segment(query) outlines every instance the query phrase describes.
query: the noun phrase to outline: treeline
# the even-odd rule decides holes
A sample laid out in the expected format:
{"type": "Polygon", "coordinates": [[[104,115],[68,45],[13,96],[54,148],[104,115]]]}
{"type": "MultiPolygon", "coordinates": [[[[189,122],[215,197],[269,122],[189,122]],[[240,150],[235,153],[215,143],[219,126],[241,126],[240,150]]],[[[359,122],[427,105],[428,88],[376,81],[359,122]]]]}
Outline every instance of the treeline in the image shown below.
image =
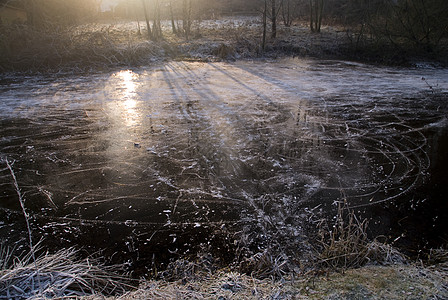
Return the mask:
{"type": "Polygon", "coordinates": [[[146,31],[150,39],[157,40],[162,36],[161,20],[169,20],[173,33],[179,35],[184,35],[188,40],[190,37],[193,23],[206,19],[215,19],[225,15],[246,14],[257,14],[259,7],[259,0],[250,0],[246,1],[234,0],[121,0],[112,12],[106,13],[101,17],[114,17],[138,20],[143,19],[146,21],[146,31]]]}
{"type": "Polygon", "coordinates": [[[398,49],[405,47],[417,48],[426,51],[431,52],[436,50],[440,44],[442,40],[448,38],[448,1],[444,0],[345,0],[341,1],[333,0],[327,0],[328,2],[325,12],[328,19],[353,30],[353,42],[355,47],[361,47],[363,43],[376,43],[379,45],[388,44],[398,49]]]}
{"type": "Polygon", "coordinates": [[[359,47],[365,42],[382,44],[387,43],[395,47],[415,47],[430,51],[434,51],[443,39],[448,37],[448,0],[443,0],[259,0],[262,13],[271,25],[271,36],[276,37],[276,23],[281,22],[286,26],[290,26],[294,20],[300,20],[308,23],[311,32],[320,32],[323,23],[342,26],[346,29],[350,29],[355,47],[359,47]]]}
{"type": "MultiPolygon", "coordinates": [[[[271,37],[276,38],[278,25],[290,26],[297,20],[308,23],[311,32],[320,32],[323,23],[335,25],[341,25],[352,30],[354,37],[355,46],[361,44],[367,39],[387,39],[390,43],[398,45],[404,42],[430,50],[437,46],[448,34],[448,0],[247,0],[243,1],[239,0],[120,0],[115,8],[114,16],[131,19],[140,19],[145,18],[147,22],[150,36],[155,37],[161,34],[161,20],[171,20],[172,29],[176,33],[190,34],[192,24],[194,20],[208,19],[230,14],[258,14],[264,22],[264,28],[269,29],[271,37]]],[[[76,24],[98,20],[101,16],[101,0],[78,0],[74,1],[60,0],[0,0],[0,4],[6,4],[21,7],[27,11],[28,23],[35,26],[76,24]]]]}
{"type": "MultiPolygon", "coordinates": [[[[235,50],[248,43],[251,50],[256,49],[256,55],[262,55],[270,51],[283,51],[295,54],[308,52],[302,48],[311,45],[291,45],[296,42],[287,34],[292,31],[282,29],[298,25],[308,27],[311,34],[318,35],[325,24],[337,27],[339,33],[346,32],[344,40],[328,51],[337,56],[366,60],[400,63],[410,57],[439,58],[448,57],[448,0],[244,0],[120,0],[112,12],[101,11],[102,0],[0,0],[0,7],[12,7],[26,12],[28,26],[5,26],[0,23],[0,69],[24,68],[28,65],[42,66],[64,64],[69,60],[81,66],[86,57],[90,62],[94,57],[99,62],[138,61],[148,53],[164,51],[156,48],[174,40],[165,38],[169,30],[178,37],[193,41],[195,36],[200,36],[199,28],[202,20],[238,15],[258,15],[258,26],[252,26],[232,35],[221,36],[233,41],[235,50]],[[113,33],[107,25],[94,32],[82,32],[74,25],[104,21],[108,24],[108,18],[121,18],[138,22],[138,35],[113,33]],[[151,43],[151,49],[142,47],[142,36],[158,43],[151,43]],[[124,47],[123,40],[131,39],[135,42],[124,47]]],[[[174,50],[175,45],[164,48],[174,50]]]]}
{"type": "Polygon", "coordinates": [[[129,0],[120,2],[117,8],[117,15],[139,18],[139,12],[145,11],[147,20],[153,19],[155,32],[160,32],[160,19],[170,19],[174,33],[184,33],[188,38],[193,20],[207,19],[230,14],[258,14],[263,25],[263,35],[277,38],[277,29],[280,24],[287,27],[291,26],[294,21],[307,22],[311,32],[320,32],[323,24],[339,25],[350,29],[354,47],[360,47],[367,42],[382,44],[387,43],[394,47],[414,47],[423,49],[427,51],[434,51],[439,45],[441,40],[448,37],[448,1],[444,0],[248,0],[244,1],[236,0],[129,0]],[[133,14],[132,9],[136,10],[133,14]]]}

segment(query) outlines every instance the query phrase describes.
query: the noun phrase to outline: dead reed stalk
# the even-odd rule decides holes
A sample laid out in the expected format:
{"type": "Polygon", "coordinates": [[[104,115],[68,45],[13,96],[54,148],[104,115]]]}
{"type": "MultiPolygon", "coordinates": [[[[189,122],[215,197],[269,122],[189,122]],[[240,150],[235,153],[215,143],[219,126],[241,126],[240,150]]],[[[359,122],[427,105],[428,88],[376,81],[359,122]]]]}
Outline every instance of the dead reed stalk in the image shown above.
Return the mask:
{"type": "Polygon", "coordinates": [[[73,248],[61,250],[54,254],[45,254],[36,258],[37,246],[33,245],[32,234],[29,218],[25,205],[25,200],[22,194],[11,162],[6,158],[4,160],[12,178],[14,187],[26,222],[30,252],[21,259],[13,258],[13,251],[2,242],[0,246],[0,298],[13,299],[42,299],[63,297],[80,296],[88,294],[112,294],[118,292],[123,292],[129,287],[125,282],[125,278],[111,275],[112,268],[103,266],[97,261],[90,259],[80,260],[76,259],[77,253],[73,248]]]}
{"type": "Polygon", "coordinates": [[[45,254],[37,258],[34,262],[30,254],[21,259],[16,259],[13,265],[7,268],[0,270],[0,298],[15,299],[41,299],[83,296],[88,295],[108,295],[122,293],[131,287],[126,282],[125,278],[112,275],[113,268],[103,266],[97,261],[91,259],[77,260],[77,252],[72,248],[61,250],[54,254],[45,254]]]}
{"type": "Polygon", "coordinates": [[[367,220],[359,220],[355,215],[353,211],[349,211],[346,219],[344,207],[339,202],[335,224],[330,228],[323,220],[319,227],[320,244],[322,248],[319,254],[319,262],[333,269],[341,268],[345,269],[362,265],[366,259],[368,239],[367,238],[366,229],[368,224],[367,220]]]}
{"type": "Polygon", "coordinates": [[[6,165],[9,170],[12,177],[15,190],[18,196],[18,198],[24,217],[26,224],[28,236],[28,241],[30,249],[30,252],[34,261],[36,260],[35,257],[34,249],[32,238],[32,233],[29,221],[29,216],[27,212],[26,211],[25,205],[25,201],[22,196],[13,168],[8,159],[7,157],[5,160],[6,165]]]}
{"type": "Polygon", "coordinates": [[[6,269],[12,264],[13,250],[9,247],[2,241],[0,244],[0,270],[2,270],[6,269]]]}
{"type": "Polygon", "coordinates": [[[369,262],[373,262],[381,264],[398,263],[403,263],[405,260],[404,256],[391,246],[380,242],[378,240],[370,241],[367,235],[368,219],[359,219],[353,211],[349,209],[345,200],[344,204],[339,203],[335,222],[331,227],[326,220],[321,221],[318,226],[319,246],[317,251],[318,265],[337,271],[360,267],[369,262]]]}

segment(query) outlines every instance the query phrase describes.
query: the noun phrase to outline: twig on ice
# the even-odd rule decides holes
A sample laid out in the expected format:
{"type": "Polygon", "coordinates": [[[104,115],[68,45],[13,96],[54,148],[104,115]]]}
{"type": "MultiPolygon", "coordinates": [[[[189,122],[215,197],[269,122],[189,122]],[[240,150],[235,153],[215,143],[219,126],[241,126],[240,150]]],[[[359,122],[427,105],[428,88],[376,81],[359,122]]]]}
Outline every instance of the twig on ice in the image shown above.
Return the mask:
{"type": "Polygon", "coordinates": [[[29,220],[29,216],[26,211],[25,207],[25,203],[23,198],[14,172],[12,166],[9,161],[6,157],[5,161],[8,168],[13,179],[14,186],[19,199],[19,200],[22,210],[26,223],[28,233],[29,245],[31,252],[33,260],[36,261],[33,244],[32,239],[32,234],[30,225],[29,220]]]}

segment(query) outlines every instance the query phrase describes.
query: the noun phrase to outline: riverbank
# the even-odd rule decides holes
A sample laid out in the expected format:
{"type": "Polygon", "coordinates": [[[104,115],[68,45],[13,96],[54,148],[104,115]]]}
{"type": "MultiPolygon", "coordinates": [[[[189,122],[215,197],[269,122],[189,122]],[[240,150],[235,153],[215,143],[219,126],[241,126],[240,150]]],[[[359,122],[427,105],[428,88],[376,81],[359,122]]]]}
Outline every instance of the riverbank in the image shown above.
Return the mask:
{"type": "MultiPolygon", "coordinates": [[[[98,299],[119,300],[142,299],[448,299],[448,262],[445,250],[443,259],[426,266],[421,263],[403,263],[380,265],[369,264],[362,267],[345,270],[337,270],[319,269],[285,275],[281,280],[263,279],[233,271],[228,268],[212,271],[199,265],[194,268],[183,269],[177,280],[151,279],[143,279],[138,282],[113,273],[114,268],[101,265],[95,260],[84,259],[80,260],[76,259],[77,252],[72,249],[66,249],[54,254],[46,254],[33,261],[30,255],[20,262],[16,261],[14,267],[4,268],[3,259],[0,274],[0,294],[8,298],[21,299],[29,298],[38,299],[57,299],[55,298],[94,300],[98,299]]],[[[7,258],[4,251],[2,251],[2,259],[7,258]]]]}
{"type": "MultiPolygon", "coordinates": [[[[448,298],[447,274],[448,265],[426,268],[413,265],[367,266],[362,268],[349,270],[344,273],[338,273],[334,272],[326,274],[318,273],[311,273],[297,276],[294,280],[277,281],[256,279],[250,276],[231,272],[221,272],[190,282],[144,281],[137,290],[129,292],[119,297],[111,297],[106,299],[121,299],[125,300],[132,299],[444,299],[448,298]]],[[[85,299],[105,299],[93,296],[85,299]]]]}
{"type": "Polygon", "coordinates": [[[361,222],[352,213],[346,224],[341,210],[331,232],[318,224],[318,233],[323,239],[316,238],[314,244],[322,244],[309,253],[307,260],[295,261],[284,253],[272,252],[268,248],[263,252],[241,260],[235,259],[234,263],[225,266],[214,261],[212,252],[198,253],[195,258],[187,256],[171,262],[165,270],[153,269],[153,276],[134,278],[125,273],[125,265],[106,265],[103,258],[98,255],[86,257],[73,248],[59,250],[55,253],[43,252],[37,246],[21,258],[14,256],[15,251],[2,242],[0,246],[0,296],[16,299],[47,299],[72,298],[88,300],[104,299],[115,300],[146,299],[446,299],[448,295],[448,251],[444,249],[433,249],[417,260],[410,260],[392,246],[376,241],[370,241],[365,234],[365,220],[361,222]]]}
{"type": "Polygon", "coordinates": [[[415,49],[382,44],[364,37],[360,39],[355,30],[345,28],[338,26],[323,26],[321,33],[311,33],[306,23],[298,22],[289,27],[280,26],[276,38],[268,38],[264,50],[261,45],[262,33],[261,24],[257,17],[233,17],[217,20],[206,20],[195,24],[190,39],[172,33],[169,26],[165,26],[162,40],[152,41],[147,39],[144,27],[134,22],[114,21],[113,23],[89,24],[72,27],[52,27],[43,31],[25,26],[0,26],[0,71],[49,71],[53,72],[64,71],[83,71],[121,67],[132,67],[152,64],[157,61],[172,60],[188,60],[211,61],[243,59],[269,59],[288,56],[351,60],[363,62],[396,65],[417,65],[423,63],[438,65],[446,65],[448,47],[442,45],[447,41],[442,41],[438,51],[425,52],[415,49]]]}

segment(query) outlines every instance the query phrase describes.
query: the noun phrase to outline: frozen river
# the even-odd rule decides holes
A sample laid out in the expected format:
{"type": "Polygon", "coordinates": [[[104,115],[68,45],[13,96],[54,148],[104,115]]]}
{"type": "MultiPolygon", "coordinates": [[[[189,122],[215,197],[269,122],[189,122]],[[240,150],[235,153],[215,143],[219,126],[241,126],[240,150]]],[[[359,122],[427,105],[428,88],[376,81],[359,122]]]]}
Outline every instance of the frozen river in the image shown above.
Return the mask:
{"type": "Polygon", "coordinates": [[[30,216],[35,240],[43,237],[60,246],[81,245],[98,249],[103,247],[133,264],[147,251],[146,259],[152,262],[171,253],[188,252],[199,245],[212,244],[219,250],[226,251],[234,241],[221,241],[213,232],[218,228],[231,228],[248,221],[266,217],[292,236],[301,229],[295,218],[303,220],[305,214],[334,211],[338,202],[345,202],[357,211],[368,214],[381,233],[398,236],[399,231],[414,233],[418,239],[431,228],[446,229],[447,192],[448,120],[448,70],[427,67],[410,69],[379,67],[339,61],[284,60],[275,62],[240,62],[228,63],[172,62],[152,67],[106,73],[18,77],[2,75],[0,87],[0,233],[3,239],[14,241],[24,238],[23,216],[11,173],[6,164],[6,158],[11,164],[30,216]]]}

